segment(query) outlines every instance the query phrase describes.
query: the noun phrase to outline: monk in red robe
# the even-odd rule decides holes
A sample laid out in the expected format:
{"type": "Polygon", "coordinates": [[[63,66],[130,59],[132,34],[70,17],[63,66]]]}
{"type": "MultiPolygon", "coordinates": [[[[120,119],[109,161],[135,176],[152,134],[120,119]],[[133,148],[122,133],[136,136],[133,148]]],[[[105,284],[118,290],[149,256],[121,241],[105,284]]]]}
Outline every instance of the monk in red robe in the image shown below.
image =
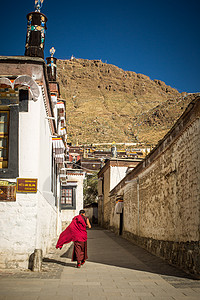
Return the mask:
{"type": "Polygon", "coordinates": [[[87,234],[86,227],[91,228],[91,225],[88,218],[85,216],[85,212],[84,210],[80,210],[79,215],[74,217],[72,221],[68,227],[61,233],[57,243],[56,248],[60,248],[61,249],[63,245],[72,241],[74,242],[74,248],[72,257],[72,261],[77,261],[77,267],[80,268],[80,266],[84,264],[86,259],[88,258],[87,253],[87,234]]]}

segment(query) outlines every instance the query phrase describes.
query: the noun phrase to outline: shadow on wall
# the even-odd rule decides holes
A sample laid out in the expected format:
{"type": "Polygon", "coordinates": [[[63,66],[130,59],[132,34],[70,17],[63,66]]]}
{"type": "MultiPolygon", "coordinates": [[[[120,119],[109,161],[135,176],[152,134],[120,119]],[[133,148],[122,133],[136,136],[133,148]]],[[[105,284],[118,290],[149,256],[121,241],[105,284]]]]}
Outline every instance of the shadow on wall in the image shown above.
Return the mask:
{"type": "MultiPolygon", "coordinates": [[[[56,203],[56,200],[54,195],[53,194],[51,184],[51,178],[52,177],[48,176],[41,186],[42,190],[39,191],[43,194],[42,195],[49,204],[54,207],[56,203]]],[[[38,181],[38,187],[40,183],[38,181]]]]}
{"type": "Polygon", "coordinates": [[[43,183],[42,190],[44,192],[52,192],[51,189],[51,178],[49,175],[43,183]]]}

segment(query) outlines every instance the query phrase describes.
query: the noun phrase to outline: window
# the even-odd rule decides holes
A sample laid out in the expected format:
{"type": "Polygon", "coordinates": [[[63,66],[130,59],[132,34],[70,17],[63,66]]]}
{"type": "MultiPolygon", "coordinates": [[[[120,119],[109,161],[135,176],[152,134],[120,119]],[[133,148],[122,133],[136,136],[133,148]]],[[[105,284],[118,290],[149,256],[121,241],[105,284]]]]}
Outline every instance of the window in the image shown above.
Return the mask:
{"type": "Polygon", "coordinates": [[[8,166],[8,143],[9,117],[9,111],[0,111],[0,168],[7,168],[8,166]]]}
{"type": "Polygon", "coordinates": [[[76,207],[76,186],[62,186],[61,189],[61,209],[75,209],[76,207]]]}
{"type": "Polygon", "coordinates": [[[20,89],[19,92],[19,111],[22,112],[28,112],[28,106],[29,100],[28,102],[29,96],[29,92],[28,90],[20,89]]]}
{"type": "Polygon", "coordinates": [[[61,204],[63,204],[72,205],[73,203],[73,189],[71,188],[63,188],[62,191],[61,200],[61,204]]]}
{"type": "Polygon", "coordinates": [[[11,104],[8,109],[1,108],[0,113],[0,178],[15,178],[19,176],[18,149],[18,139],[19,131],[18,133],[19,123],[19,106],[15,104],[11,104]]]}
{"type": "Polygon", "coordinates": [[[1,88],[0,91],[0,178],[15,178],[19,176],[19,155],[18,151],[19,141],[19,111],[23,112],[28,111],[28,101],[29,93],[28,89],[19,91],[17,87],[13,90],[8,88],[1,88]]]}

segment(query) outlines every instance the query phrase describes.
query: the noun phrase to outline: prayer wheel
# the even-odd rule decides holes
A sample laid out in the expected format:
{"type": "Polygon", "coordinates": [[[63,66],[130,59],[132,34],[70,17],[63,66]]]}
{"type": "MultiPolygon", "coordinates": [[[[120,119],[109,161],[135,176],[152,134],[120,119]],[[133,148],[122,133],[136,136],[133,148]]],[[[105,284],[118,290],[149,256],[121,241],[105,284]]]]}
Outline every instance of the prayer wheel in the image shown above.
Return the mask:
{"type": "Polygon", "coordinates": [[[46,28],[47,17],[43,14],[39,12],[32,12],[27,15],[28,24],[27,25],[27,31],[25,51],[25,56],[38,57],[44,58],[44,48],[46,28]]]}

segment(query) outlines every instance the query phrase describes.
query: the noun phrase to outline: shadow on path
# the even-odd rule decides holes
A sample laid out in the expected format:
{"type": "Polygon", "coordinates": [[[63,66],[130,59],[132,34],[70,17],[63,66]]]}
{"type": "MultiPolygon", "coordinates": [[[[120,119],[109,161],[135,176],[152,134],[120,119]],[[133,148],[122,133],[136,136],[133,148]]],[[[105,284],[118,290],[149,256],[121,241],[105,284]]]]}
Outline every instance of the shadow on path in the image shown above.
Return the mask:
{"type": "MultiPolygon", "coordinates": [[[[129,254],[127,258],[132,256],[132,259],[130,259],[129,268],[135,270],[148,272],[155,273],[161,275],[177,277],[189,279],[199,281],[199,280],[195,278],[191,275],[186,273],[182,270],[176,267],[171,265],[166,261],[152,254],[146,250],[129,241],[125,239],[120,236],[117,236],[111,232],[104,230],[104,233],[111,239],[119,246],[126,250],[129,254]]],[[[127,267],[127,259],[118,260],[113,252],[113,257],[111,265],[115,264],[114,265],[122,267],[127,267]]],[[[100,260],[97,257],[96,261],[100,260]]]]}
{"type": "MultiPolygon", "coordinates": [[[[180,284],[188,282],[189,283],[194,282],[198,283],[198,288],[200,284],[200,281],[195,279],[192,275],[188,274],[181,270],[169,264],[162,259],[155,256],[144,249],[121,237],[116,235],[110,231],[95,227],[88,231],[88,261],[91,262],[107,265],[123,268],[146,272],[162,275],[163,278],[173,284],[180,284]]],[[[72,256],[73,244],[65,253],[60,256],[62,258],[71,258],[72,256]]],[[[72,264],[54,260],[54,261],[64,266],[75,267],[72,264]]]]}
{"type": "MultiPolygon", "coordinates": [[[[65,267],[73,267],[74,269],[75,265],[74,263],[65,263],[65,262],[54,259],[48,258],[44,258],[43,261],[45,263],[49,263],[58,264],[65,267]]],[[[62,257],[64,257],[63,255],[62,257]]]]}

